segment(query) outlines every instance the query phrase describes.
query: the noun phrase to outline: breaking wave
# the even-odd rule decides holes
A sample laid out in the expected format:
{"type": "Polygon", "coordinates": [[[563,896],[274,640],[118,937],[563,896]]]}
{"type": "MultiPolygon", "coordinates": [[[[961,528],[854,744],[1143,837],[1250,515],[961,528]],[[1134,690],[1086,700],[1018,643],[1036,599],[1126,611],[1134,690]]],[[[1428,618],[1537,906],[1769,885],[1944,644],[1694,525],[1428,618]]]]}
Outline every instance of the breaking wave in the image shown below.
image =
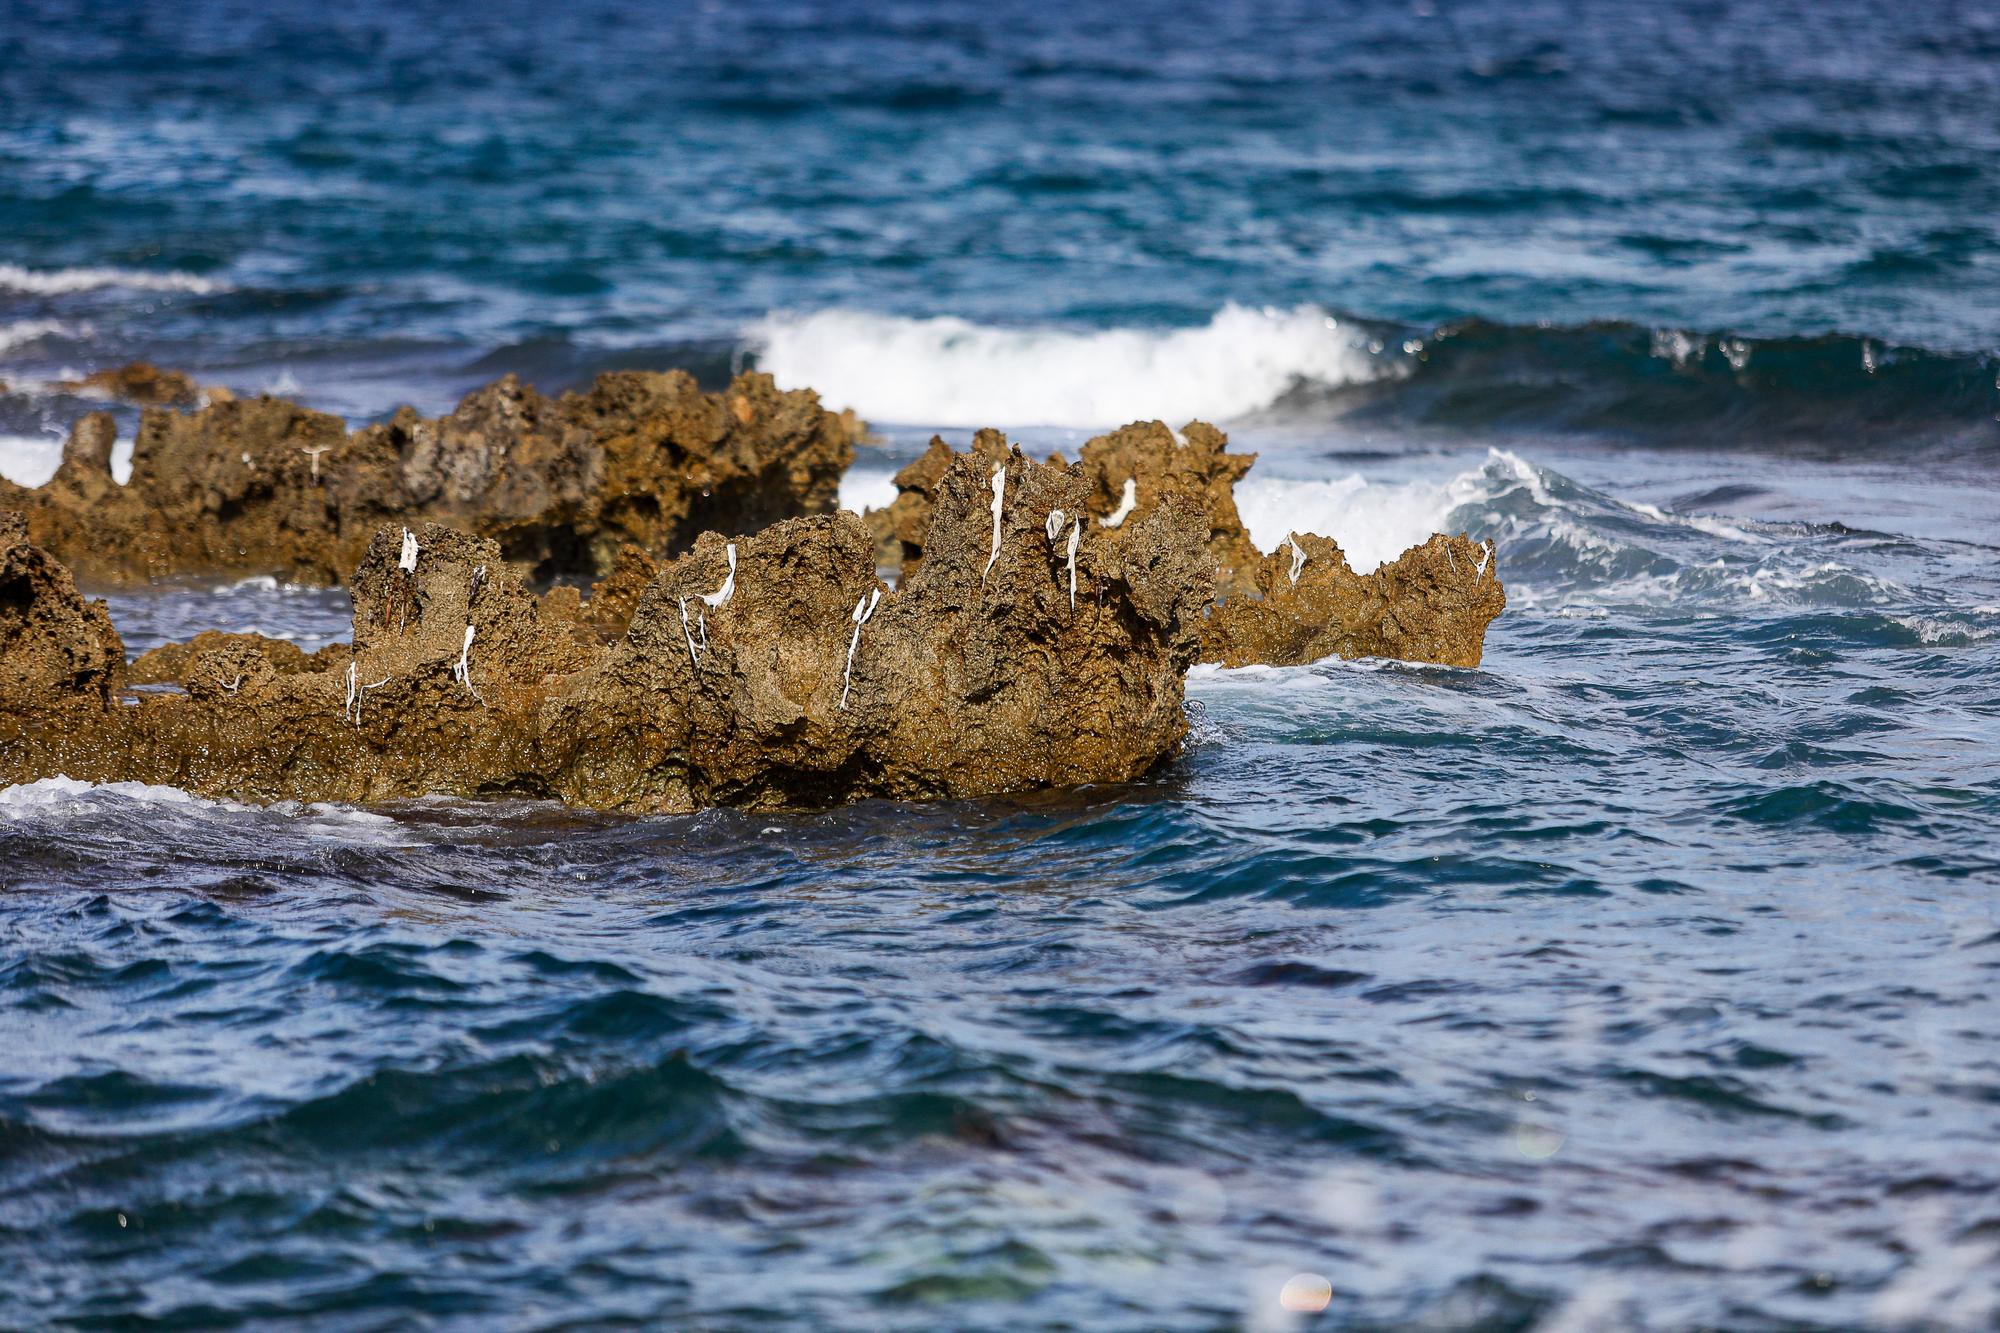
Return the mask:
{"type": "Polygon", "coordinates": [[[1200,327],[1086,329],[984,326],[958,317],[912,318],[841,309],[769,316],[745,332],[746,351],[787,386],[806,385],[878,422],[933,426],[1106,427],[1147,419],[1419,425],[1449,432],[1554,431],[1659,442],[1861,445],[1949,440],[1985,449],[2000,443],[2000,356],[1901,347],[1879,339],[1835,334],[1767,339],[1613,322],[1567,327],[1520,326],[1474,320],[1425,327],[1350,316],[1315,306],[1254,309],[1231,303],[1200,327]]]}
{"type": "Polygon", "coordinates": [[[1368,349],[1366,335],[1318,306],[1254,309],[1230,303],[1202,327],[1086,330],[979,325],[957,317],[911,318],[840,309],[767,317],[747,332],[758,365],[786,385],[811,385],[825,397],[878,421],[943,426],[1111,426],[1138,419],[1235,419],[1258,411],[1307,386],[1329,389],[1371,380],[1392,369],[1368,349]]]}

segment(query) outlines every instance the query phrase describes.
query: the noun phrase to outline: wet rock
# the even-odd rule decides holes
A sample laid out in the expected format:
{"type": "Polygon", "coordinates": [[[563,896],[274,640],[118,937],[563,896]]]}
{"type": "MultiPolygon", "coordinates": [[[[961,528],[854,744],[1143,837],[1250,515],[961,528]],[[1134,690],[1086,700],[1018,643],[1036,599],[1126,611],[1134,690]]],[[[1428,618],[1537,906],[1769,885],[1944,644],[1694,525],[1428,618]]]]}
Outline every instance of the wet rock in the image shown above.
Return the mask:
{"type": "MultiPolygon", "coordinates": [[[[1114,531],[1143,522],[1164,504],[1197,514],[1212,593],[1220,604],[1204,624],[1202,660],[1229,664],[1301,664],[1330,656],[1379,656],[1470,666],[1480,661],[1486,625],[1504,608],[1504,592],[1492,567],[1491,552],[1461,539],[1438,538],[1369,576],[1355,576],[1334,542],[1308,534],[1297,539],[1310,558],[1295,586],[1291,578],[1292,547],[1268,558],[1256,551],[1232,495],[1256,456],[1229,453],[1224,433],[1198,420],[1177,433],[1158,421],[1134,423],[1085,443],[1074,471],[1086,481],[1084,504],[1093,531],[1114,531]]],[[[884,569],[909,568],[923,557],[937,486],[957,455],[935,437],[927,453],[897,474],[898,497],[890,506],[867,515],[884,569]]],[[[972,448],[980,458],[994,458],[1007,448],[999,432],[981,431],[972,448]]]]}
{"type": "Polygon", "coordinates": [[[831,511],[853,447],[849,428],[807,391],[780,392],[767,375],[740,375],[724,394],[706,394],[684,373],[621,372],[601,375],[588,392],[550,399],[508,377],[475,392],[444,418],[424,418],[407,408],[388,422],[350,434],[341,419],[272,398],[213,401],[194,413],[147,410],[135,439],[131,482],[122,488],[110,479],[110,418],[89,416],[74,429],[58,476],[40,490],[0,483],[0,505],[24,510],[32,537],[92,582],[119,583],[173,575],[274,574],[300,584],[335,585],[354,567],[380,524],[442,521],[498,542],[501,560],[523,565],[537,577],[608,572],[625,543],[663,556],[684,549],[701,529],[750,530],[799,514],[831,511]]]}
{"type": "Polygon", "coordinates": [[[1079,533],[1073,606],[1067,541],[1087,491],[1076,470],[1035,464],[1013,452],[1001,463],[960,455],[937,478],[924,558],[893,592],[877,581],[871,531],[853,514],[788,522],[736,542],[737,564],[727,603],[707,606],[729,579],[728,544],[709,536],[652,582],[626,636],[591,682],[554,703],[549,732],[567,748],[559,788],[572,800],[603,806],[628,793],[657,808],[815,803],[870,795],[923,800],[1135,778],[1175,751],[1185,731],[1181,678],[1197,647],[1196,625],[1207,595],[1192,509],[1169,507],[1125,534],[1079,533]],[[993,550],[993,468],[1004,468],[999,553],[993,550]],[[1051,514],[1060,509],[1069,521],[1050,539],[1051,514]]]}
{"type": "Polygon", "coordinates": [[[1376,656],[1465,667],[1480,665],[1486,628],[1506,606],[1492,545],[1439,534],[1366,576],[1353,573],[1336,541],[1310,534],[1297,534],[1253,567],[1254,594],[1229,599],[1211,613],[1203,630],[1202,660],[1229,666],[1305,664],[1332,656],[1348,658],[1376,656]]]}

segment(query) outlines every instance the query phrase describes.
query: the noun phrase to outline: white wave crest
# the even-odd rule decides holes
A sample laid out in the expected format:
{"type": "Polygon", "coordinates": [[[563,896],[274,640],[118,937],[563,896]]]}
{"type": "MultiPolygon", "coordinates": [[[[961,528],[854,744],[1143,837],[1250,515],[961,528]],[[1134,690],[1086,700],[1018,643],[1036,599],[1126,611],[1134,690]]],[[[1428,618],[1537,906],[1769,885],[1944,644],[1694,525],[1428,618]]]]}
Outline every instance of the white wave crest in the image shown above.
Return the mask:
{"type": "Polygon", "coordinates": [[[1364,575],[1451,526],[1455,510],[1487,498],[1492,488],[1489,462],[1438,481],[1372,482],[1358,473],[1327,480],[1296,480],[1250,477],[1236,487],[1238,511],[1255,544],[1266,553],[1275,550],[1292,532],[1317,534],[1338,541],[1353,570],[1364,575]]]}
{"type": "Polygon", "coordinates": [[[90,334],[87,326],[51,319],[28,319],[0,325],[0,353],[46,337],[81,337],[90,334]]]}
{"type": "Polygon", "coordinates": [[[1198,328],[1084,330],[982,326],[954,317],[918,319],[836,309],[801,315],[770,315],[745,332],[763,367],[785,385],[811,385],[826,399],[877,421],[935,426],[1113,426],[1136,420],[1232,420],[1267,407],[1300,383],[1333,387],[1378,378],[1388,370],[1336,319],[1317,307],[1254,310],[1231,303],[1198,328]]]}
{"type": "Polygon", "coordinates": [[[92,783],[59,775],[27,783],[0,788],[0,816],[15,817],[27,812],[72,806],[93,797],[112,797],[143,804],[205,806],[229,809],[247,809],[229,803],[209,801],[177,788],[137,782],[92,783]]]}
{"type": "Polygon", "coordinates": [[[48,435],[38,436],[0,435],[0,477],[21,486],[38,487],[44,484],[53,476],[61,461],[63,442],[60,438],[48,435]]]}
{"type": "Polygon", "coordinates": [[[37,295],[55,295],[110,288],[144,291],[205,294],[228,289],[228,285],[187,273],[131,270],[100,266],[76,267],[47,270],[34,270],[12,264],[0,264],[0,290],[37,295]]]}

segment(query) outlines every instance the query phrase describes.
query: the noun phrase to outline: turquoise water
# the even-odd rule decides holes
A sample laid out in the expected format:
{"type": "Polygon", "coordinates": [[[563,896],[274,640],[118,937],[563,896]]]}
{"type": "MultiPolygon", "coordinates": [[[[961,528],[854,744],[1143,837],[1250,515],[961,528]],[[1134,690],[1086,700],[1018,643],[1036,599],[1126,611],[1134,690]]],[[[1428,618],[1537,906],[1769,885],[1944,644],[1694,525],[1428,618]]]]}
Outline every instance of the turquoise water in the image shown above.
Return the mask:
{"type": "MultiPolygon", "coordinates": [[[[553,390],[610,365],[763,366],[882,423],[843,492],[865,503],[936,428],[1002,425],[1032,449],[1064,448],[1129,416],[1218,417],[1260,460],[1239,495],[1255,538],[1328,531],[1366,566],[1441,528],[1496,540],[1510,603],[1476,672],[1375,662],[1193,675],[1189,750],[1144,783],[1004,801],[628,820],[521,803],[243,808],[160,789],[45,782],[0,795],[0,1327],[1987,1329],[2000,1313],[2000,1043],[2000,541],[1995,348],[2000,26],[1983,6],[1433,4],[1410,6],[976,6],[402,7],[0,5],[0,423],[0,473],[38,480],[83,402],[51,381],[141,355],[364,419],[514,370],[553,390]],[[1287,1311],[1279,1295],[1301,1273],[1331,1286],[1324,1312],[1287,1311]]],[[[111,598],[132,651],[213,626],[289,635],[309,648],[346,635],[346,596],[251,582],[111,598]]]]}

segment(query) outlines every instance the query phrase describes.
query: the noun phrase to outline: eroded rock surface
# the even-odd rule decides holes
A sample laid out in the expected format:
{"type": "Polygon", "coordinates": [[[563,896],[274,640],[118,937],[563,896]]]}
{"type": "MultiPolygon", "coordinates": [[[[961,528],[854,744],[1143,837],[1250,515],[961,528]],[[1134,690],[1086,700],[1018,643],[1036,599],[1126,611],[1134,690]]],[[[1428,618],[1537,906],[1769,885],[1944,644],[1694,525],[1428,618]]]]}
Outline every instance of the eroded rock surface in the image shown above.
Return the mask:
{"type": "Polygon", "coordinates": [[[195,659],[227,649],[241,648],[262,659],[277,674],[293,674],[342,669],[352,653],[346,644],[333,644],[309,655],[291,641],[251,632],[204,631],[184,643],[166,643],[142,654],[125,669],[124,683],[129,686],[165,684],[187,685],[195,659]]]}
{"type": "Polygon", "coordinates": [[[877,580],[873,535],[854,514],[790,519],[730,541],[710,532],[644,582],[623,634],[609,644],[573,599],[536,599],[497,541],[433,524],[379,528],[353,574],[354,644],[343,669],[310,670],[252,636],[221,636],[187,645],[173,670],[185,693],[114,696],[109,686],[123,658],[102,607],[85,605],[61,568],[12,529],[6,568],[28,571],[6,631],[7,691],[68,702],[54,713],[11,712],[0,723],[0,782],[50,776],[155,782],[237,799],[379,800],[422,793],[546,795],[601,808],[673,812],[714,804],[805,805],[872,796],[931,799],[1133,779],[1174,752],[1186,731],[1181,678],[1196,656],[1209,579],[1200,507],[1177,498],[1112,531],[1079,521],[1090,491],[1080,468],[1032,463],[1015,452],[1000,460],[953,458],[937,478],[923,559],[895,591],[877,580]]]}
{"type": "MultiPolygon", "coordinates": [[[[1354,574],[1334,540],[1301,533],[1269,557],[1258,553],[1236,508],[1233,489],[1255,462],[1255,455],[1229,453],[1225,434],[1205,422],[1191,422],[1179,433],[1158,421],[1134,423],[1085,443],[1075,470],[1086,480],[1085,508],[1096,531],[1142,522],[1165,503],[1190,508],[1199,515],[1213,594],[1218,603],[1203,625],[1202,660],[1230,665],[1300,665],[1331,656],[1376,656],[1475,667],[1482,658],[1485,629],[1506,605],[1491,550],[1459,537],[1437,536],[1366,577],[1354,574]]],[[[891,505],[868,515],[886,569],[922,559],[936,485],[956,457],[944,442],[934,438],[927,453],[896,475],[898,496],[891,505]]],[[[970,452],[991,459],[1007,448],[999,432],[981,431],[970,452]]]]}
{"type": "Polygon", "coordinates": [[[108,415],[92,414],[74,428],[58,472],[46,487],[31,490],[0,481],[0,507],[23,511],[32,538],[93,583],[120,583],[172,575],[274,574],[301,584],[334,585],[353,569],[379,525],[439,521],[497,541],[501,558],[539,575],[606,572],[624,543],[664,556],[684,548],[704,528],[751,531],[786,517],[831,511],[853,448],[851,426],[808,391],[779,392],[768,375],[742,374],[723,394],[704,394],[684,372],[602,374],[588,392],[547,398],[510,376],[475,392],[445,417],[425,418],[406,408],[390,421],[349,434],[341,419],[269,397],[215,402],[187,414],[149,408],[135,438],[131,483],[120,487],[109,472],[115,427],[108,415]]]}
{"type": "Polygon", "coordinates": [[[1202,659],[1224,665],[1301,665],[1333,656],[1348,658],[1374,656],[1465,667],[1480,665],[1486,628],[1504,609],[1505,597],[1490,544],[1476,543],[1465,536],[1435,536],[1367,575],[1354,574],[1336,541],[1310,534],[1296,534],[1252,568],[1255,594],[1232,597],[1213,610],[1203,628],[1202,659]]]}

